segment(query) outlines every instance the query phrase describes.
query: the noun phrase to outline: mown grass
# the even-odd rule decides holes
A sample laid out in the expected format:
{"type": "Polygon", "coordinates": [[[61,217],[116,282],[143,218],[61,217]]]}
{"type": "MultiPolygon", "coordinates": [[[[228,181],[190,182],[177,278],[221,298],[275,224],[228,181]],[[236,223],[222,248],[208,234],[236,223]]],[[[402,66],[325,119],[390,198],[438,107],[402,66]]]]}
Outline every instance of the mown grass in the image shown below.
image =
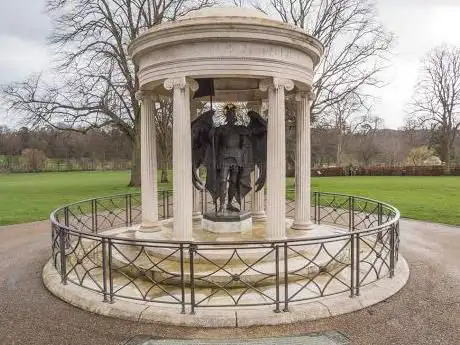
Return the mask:
{"type": "MultiPolygon", "coordinates": [[[[73,202],[89,198],[134,191],[138,189],[127,187],[129,176],[129,172],[68,172],[64,173],[15,174],[0,174],[0,225],[19,223],[46,219],[52,210],[67,203],[73,202]]],[[[335,177],[327,178],[312,178],[313,190],[343,193],[369,197],[392,204],[400,210],[403,217],[456,225],[460,225],[460,177],[335,177]]],[[[287,187],[292,186],[293,179],[288,179],[287,187]]],[[[161,185],[160,188],[170,188],[170,185],[161,185]]]]}
{"type": "Polygon", "coordinates": [[[129,176],[128,172],[62,172],[58,173],[14,174],[0,174],[0,225],[18,223],[46,219],[52,210],[64,204],[98,196],[135,191],[135,188],[128,188],[129,176]]]}
{"type": "Polygon", "coordinates": [[[312,186],[313,190],[329,192],[337,192],[367,197],[388,203],[394,206],[400,210],[402,217],[455,225],[460,225],[460,177],[454,176],[416,177],[412,176],[355,176],[351,177],[325,177],[312,179],[312,186]]]}

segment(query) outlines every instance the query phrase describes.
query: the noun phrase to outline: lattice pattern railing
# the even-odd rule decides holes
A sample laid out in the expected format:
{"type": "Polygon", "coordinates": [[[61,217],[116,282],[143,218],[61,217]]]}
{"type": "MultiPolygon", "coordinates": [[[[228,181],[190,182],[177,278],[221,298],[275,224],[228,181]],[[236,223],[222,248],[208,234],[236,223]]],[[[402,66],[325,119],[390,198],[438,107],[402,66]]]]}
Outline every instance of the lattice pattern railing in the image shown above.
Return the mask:
{"type": "MultiPolygon", "coordinates": [[[[313,192],[312,197],[312,220],[318,224],[325,223],[339,225],[348,231],[322,238],[274,241],[218,242],[143,241],[138,239],[112,237],[101,231],[128,226],[139,223],[141,218],[141,203],[139,194],[130,194],[89,200],[63,207],[52,214],[52,255],[55,267],[60,274],[63,283],[69,282],[101,294],[104,301],[113,301],[119,298],[179,305],[182,312],[194,312],[196,308],[217,307],[244,307],[258,305],[273,306],[275,311],[288,311],[291,304],[341,293],[347,293],[351,296],[358,295],[362,287],[385,277],[392,277],[398,259],[399,241],[399,212],[391,206],[370,199],[338,194],[313,192]]],[[[158,204],[160,219],[172,218],[172,191],[159,191],[158,204]]],[[[287,218],[295,215],[295,198],[286,201],[287,218]]],[[[213,202],[203,195],[201,202],[203,211],[213,202]]]]}

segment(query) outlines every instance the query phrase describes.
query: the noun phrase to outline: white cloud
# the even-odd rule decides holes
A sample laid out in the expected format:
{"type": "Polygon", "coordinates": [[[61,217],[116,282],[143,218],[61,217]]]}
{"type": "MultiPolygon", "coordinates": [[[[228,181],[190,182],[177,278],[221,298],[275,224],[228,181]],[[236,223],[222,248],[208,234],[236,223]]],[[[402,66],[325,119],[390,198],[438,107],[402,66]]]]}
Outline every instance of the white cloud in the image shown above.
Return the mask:
{"type": "Polygon", "coordinates": [[[14,36],[0,35],[0,82],[3,83],[20,80],[32,73],[39,72],[47,67],[49,59],[47,52],[46,46],[37,42],[20,38],[14,36]]]}
{"type": "Polygon", "coordinates": [[[421,60],[429,50],[443,43],[460,45],[460,2],[456,1],[445,0],[436,2],[419,0],[407,0],[403,1],[389,0],[380,0],[378,8],[380,20],[390,31],[394,32],[397,38],[397,44],[394,50],[394,56],[390,62],[392,66],[386,75],[387,86],[373,93],[381,99],[375,107],[376,114],[384,118],[386,126],[390,128],[398,128],[404,124],[405,108],[411,98],[421,64],[421,60]]]}

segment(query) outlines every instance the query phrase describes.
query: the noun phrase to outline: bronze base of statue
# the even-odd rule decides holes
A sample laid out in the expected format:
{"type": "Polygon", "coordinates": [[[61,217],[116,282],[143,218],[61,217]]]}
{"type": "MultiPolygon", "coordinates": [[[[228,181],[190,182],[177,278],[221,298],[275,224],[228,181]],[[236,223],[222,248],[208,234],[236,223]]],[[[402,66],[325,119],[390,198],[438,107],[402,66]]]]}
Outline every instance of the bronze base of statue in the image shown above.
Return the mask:
{"type": "Polygon", "coordinates": [[[226,210],[221,214],[211,213],[203,214],[202,225],[202,229],[215,233],[231,233],[248,231],[252,231],[252,221],[251,212],[244,211],[240,212],[234,212],[226,210]]]}

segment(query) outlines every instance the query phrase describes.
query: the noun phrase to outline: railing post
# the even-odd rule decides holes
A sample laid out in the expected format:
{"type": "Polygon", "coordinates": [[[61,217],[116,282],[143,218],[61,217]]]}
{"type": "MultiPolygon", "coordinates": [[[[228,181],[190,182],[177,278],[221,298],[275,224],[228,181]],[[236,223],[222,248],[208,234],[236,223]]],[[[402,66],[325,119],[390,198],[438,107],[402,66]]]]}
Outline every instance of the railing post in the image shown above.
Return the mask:
{"type": "Polygon", "coordinates": [[[289,309],[289,296],[288,283],[289,285],[288,276],[288,251],[288,247],[287,242],[284,242],[284,289],[285,287],[284,296],[285,294],[284,301],[284,306],[283,311],[288,313],[289,309]]]}
{"type": "Polygon", "coordinates": [[[394,276],[395,260],[395,224],[392,224],[390,230],[390,278],[393,278],[394,276]]]}
{"type": "Polygon", "coordinates": [[[103,300],[104,302],[108,302],[108,298],[107,281],[107,242],[106,238],[102,238],[102,261],[103,281],[103,300]]]}
{"type": "Polygon", "coordinates": [[[195,314],[195,290],[194,269],[194,254],[196,250],[196,249],[195,245],[190,244],[189,247],[189,254],[190,258],[189,262],[190,266],[190,279],[191,307],[191,314],[195,314]]]}
{"type": "Polygon", "coordinates": [[[321,193],[319,192],[317,192],[317,198],[316,207],[318,212],[317,217],[317,224],[320,224],[321,222],[321,208],[320,201],[321,193]]]}
{"type": "Polygon", "coordinates": [[[165,219],[169,218],[167,216],[167,204],[166,195],[167,191],[163,190],[162,192],[161,190],[162,196],[163,213],[164,220],[165,219]]]}
{"type": "Polygon", "coordinates": [[[168,217],[174,217],[174,210],[172,204],[170,208],[170,200],[173,199],[173,191],[170,191],[166,194],[168,195],[167,199],[168,211],[168,217]]]}
{"type": "Polygon", "coordinates": [[[91,206],[92,224],[92,232],[95,233],[97,231],[96,226],[96,219],[97,217],[95,205],[97,200],[93,199],[91,201],[91,206]]]}
{"type": "Polygon", "coordinates": [[[180,267],[181,287],[181,314],[185,314],[185,285],[184,266],[184,247],[182,243],[180,245],[180,267]]]}
{"type": "Polygon", "coordinates": [[[98,233],[98,214],[97,199],[94,199],[94,215],[95,233],[98,233]]]}
{"type": "Polygon", "coordinates": [[[356,292],[356,296],[359,296],[360,294],[360,234],[358,233],[354,236],[356,236],[356,263],[355,261],[356,269],[356,284],[355,288],[356,292]]]}
{"type": "Polygon", "coordinates": [[[279,248],[278,244],[274,244],[275,254],[275,262],[276,268],[275,266],[276,276],[276,295],[275,308],[274,312],[276,313],[280,313],[280,278],[279,263],[280,265],[279,258],[279,248]]]}
{"type": "MultiPolygon", "coordinates": [[[[377,212],[378,222],[378,226],[381,226],[382,224],[382,204],[379,202],[377,206],[377,212]]],[[[382,229],[379,229],[381,230],[377,232],[377,241],[379,241],[383,243],[383,238],[382,229]]]]}
{"type": "Polygon", "coordinates": [[[59,231],[60,249],[60,267],[61,279],[61,283],[65,285],[67,284],[66,265],[66,261],[65,248],[66,244],[65,237],[65,232],[68,231],[64,228],[60,227],[59,231]]]}
{"type": "Polygon", "coordinates": [[[169,218],[169,191],[165,191],[165,199],[164,197],[165,202],[165,206],[166,210],[165,215],[166,213],[166,219],[169,218]]]}
{"type": "Polygon", "coordinates": [[[129,226],[129,211],[128,198],[128,194],[125,194],[125,224],[126,227],[129,226]]]}
{"type": "Polygon", "coordinates": [[[383,214],[382,216],[383,211],[383,207],[382,203],[379,202],[378,205],[378,224],[379,226],[383,224],[382,220],[383,214]]]}
{"type": "Polygon", "coordinates": [[[203,190],[201,190],[199,195],[200,195],[201,212],[203,214],[204,214],[206,210],[205,207],[205,200],[204,198],[205,194],[203,190]]]}
{"type": "Polygon", "coordinates": [[[69,211],[68,206],[64,208],[64,224],[68,229],[69,225],[69,211]]]}
{"type": "Polygon", "coordinates": [[[355,293],[355,280],[356,258],[356,254],[355,250],[356,250],[355,246],[356,236],[357,235],[353,234],[351,236],[351,249],[350,247],[351,252],[351,256],[350,261],[351,259],[350,274],[350,297],[354,297],[355,293]]]}
{"type": "Polygon", "coordinates": [[[317,201],[316,203],[317,199],[317,192],[313,192],[313,197],[314,213],[314,222],[316,225],[317,221],[317,201]]]}
{"type": "Polygon", "coordinates": [[[108,269],[109,289],[109,302],[112,303],[114,302],[113,296],[114,297],[113,287],[113,283],[112,268],[113,268],[112,263],[112,239],[110,238],[107,239],[108,249],[108,269]]]}
{"type": "Polygon", "coordinates": [[[351,231],[353,230],[352,217],[353,211],[352,198],[353,200],[352,196],[349,196],[348,199],[348,217],[349,215],[348,223],[349,231],[351,231]]]}
{"type": "Polygon", "coordinates": [[[354,231],[355,231],[355,198],[353,195],[351,198],[351,230],[354,231]]]}
{"type": "Polygon", "coordinates": [[[129,194],[128,196],[129,212],[129,226],[132,226],[132,194],[129,194]]]}

